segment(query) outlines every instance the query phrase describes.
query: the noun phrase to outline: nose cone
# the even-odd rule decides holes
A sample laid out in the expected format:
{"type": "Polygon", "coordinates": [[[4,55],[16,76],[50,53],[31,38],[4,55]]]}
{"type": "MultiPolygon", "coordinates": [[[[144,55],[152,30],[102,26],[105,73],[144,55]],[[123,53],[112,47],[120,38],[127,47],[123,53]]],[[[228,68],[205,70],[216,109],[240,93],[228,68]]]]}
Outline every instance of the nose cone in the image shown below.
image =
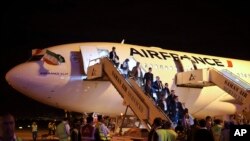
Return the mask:
{"type": "Polygon", "coordinates": [[[25,85],[26,87],[27,85],[30,81],[31,80],[35,70],[34,67],[35,65],[32,63],[24,63],[22,64],[21,64],[15,67],[8,71],[5,77],[5,78],[9,85],[10,85],[14,88],[20,91],[21,90],[25,89],[25,85]]]}
{"type": "Polygon", "coordinates": [[[17,69],[15,68],[11,68],[13,69],[9,70],[5,76],[5,78],[9,85],[11,85],[14,81],[14,77],[15,79],[16,75],[18,75],[17,69]]]}

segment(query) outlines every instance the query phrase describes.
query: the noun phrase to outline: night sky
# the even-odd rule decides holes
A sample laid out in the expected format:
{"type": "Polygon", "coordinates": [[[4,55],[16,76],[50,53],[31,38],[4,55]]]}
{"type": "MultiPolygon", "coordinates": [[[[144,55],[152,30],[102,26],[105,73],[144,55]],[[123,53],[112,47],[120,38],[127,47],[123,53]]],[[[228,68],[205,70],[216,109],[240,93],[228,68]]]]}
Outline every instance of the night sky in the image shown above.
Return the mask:
{"type": "Polygon", "coordinates": [[[183,2],[179,1],[141,2],[136,2],[124,0],[96,2],[98,1],[70,0],[39,0],[41,1],[27,2],[21,1],[1,3],[1,36],[1,55],[0,61],[1,65],[0,94],[0,111],[9,111],[18,115],[23,115],[34,114],[47,113],[61,110],[50,107],[35,101],[24,96],[17,92],[8,85],[5,80],[5,76],[6,72],[16,65],[25,61],[31,56],[31,49],[38,48],[43,48],[66,43],[99,41],[110,42],[120,42],[125,38],[125,43],[149,46],[156,46],[168,49],[226,57],[250,60],[249,50],[250,52],[249,44],[250,38],[249,31],[249,8],[247,4],[243,2],[239,3],[227,2],[199,2],[187,1],[183,2]]]}

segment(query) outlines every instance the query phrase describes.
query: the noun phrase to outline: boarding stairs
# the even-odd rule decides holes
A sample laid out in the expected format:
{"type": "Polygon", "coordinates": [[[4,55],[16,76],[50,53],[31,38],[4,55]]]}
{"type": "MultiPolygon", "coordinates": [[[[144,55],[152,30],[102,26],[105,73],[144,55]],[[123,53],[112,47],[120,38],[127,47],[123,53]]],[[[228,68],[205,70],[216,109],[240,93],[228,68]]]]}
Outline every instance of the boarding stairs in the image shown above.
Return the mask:
{"type": "Polygon", "coordinates": [[[191,71],[177,73],[176,78],[176,85],[180,87],[192,87],[201,88],[209,86],[213,86],[216,85],[235,98],[237,104],[244,104],[250,101],[250,84],[240,78],[240,77],[225,69],[219,71],[214,68],[209,68],[205,69],[199,69],[191,71]]]}
{"type": "Polygon", "coordinates": [[[109,80],[117,90],[123,99],[127,106],[131,108],[131,109],[144,126],[149,130],[150,130],[153,123],[153,121],[156,117],[160,117],[164,120],[169,121],[172,123],[168,116],[156,105],[154,103],[153,99],[146,95],[133,78],[131,78],[125,79],[123,75],[120,72],[114,65],[107,57],[102,57],[104,58],[98,58],[100,62],[88,67],[87,78],[89,80],[93,80],[102,78],[105,80],[109,80]]]}

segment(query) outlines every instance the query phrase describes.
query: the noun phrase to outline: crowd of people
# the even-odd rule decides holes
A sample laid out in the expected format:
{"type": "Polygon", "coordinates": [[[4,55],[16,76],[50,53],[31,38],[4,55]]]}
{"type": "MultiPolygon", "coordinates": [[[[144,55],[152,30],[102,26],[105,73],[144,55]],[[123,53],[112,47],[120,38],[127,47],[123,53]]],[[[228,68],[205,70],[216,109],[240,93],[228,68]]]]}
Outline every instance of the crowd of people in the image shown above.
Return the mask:
{"type": "Polygon", "coordinates": [[[88,115],[87,117],[83,119],[80,123],[78,122],[69,122],[68,118],[64,118],[64,120],[60,123],[57,125],[55,134],[59,139],[59,141],[106,141],[111,140],[110,131],[110,130],[105,123],[105,120],[103,116],[101,115],[97,115],[97,117],[95,121],[94,120],[94,116],[92,115],[88,115]]]}
{"type": "Polygon", "coordinates": [[[226,121],[224,121],[218,118],[212,118],[211,116],[207,116],[203,118],[199,119],[193,119],[193,122],[187,122],[186,120],[182,120],[178,121],[178,123],[176,127],[171,126],[169,121],[165,121],[160,118],[155,118],[151,131],[149,133],[148,137],[148,141],[169,141],[167,140],[176,141],[230,141],[230,127],[236,125],[250,125],[247,121],[242,119],[241,115],[237,114],[233,115],[232,114],[230,120],[226,121]]]}
{"type": "MultiPolygon", "coordinates": [[[[55,134],[53,134],[49,128],[48,135],[54,135],[52,136],[58,137],[59,141],[106,141],[111,140],[110,131],[110,129],[108,128],[104,118],[102,115],[98,115],[95,121],[94,120],[94,116],[89,114],[86,118],[86,123],[84,119],[80,124],[71,121],[70,122],[68,118],[63,118],[63,119],[60,123],[56,124],[55,130],[55,134]]],[[[14,116],[10,113],[5,113],[0,115],[0,141],[22,141],[23,139],[16,134],[16,125],[14,116]]],[[[36,141],[38,138],[38,126],[36,122],[32,122],[31,129],[31,134],[33,141],[36,141]]]]}
{"type": "MultiPolygon", "coordinates": [[[[160,118],[155,118],[151,129],[147,137],[147,141],[169,141],[167,140],[176,141],[230,141],[230,126],[235,125],[250,125],[248,121],[244,119],[244,116],[240,114],[231,115],[230,120],[228,121],[224,121],[220,119],[209,116],[199,119],[193,119],[189,116],[188,111],[186,111],[183,119],[178,121],[177,127],[173,125],[170,121],[165,121],[160,118]]],[[[59,141],[98,141],[111,140],[110,132],[109,124],[106,120],[101,114],[97,116],[89,115],[82,122],[81,124],[77,124],[73,122],[69,122],[68,118],[65,118],[58,124],[56,126],[55,136],[59,138],[59,141]]],[[[22,138],[18,136],[15,132],[15,119],[13,115],[9,113],[7,113],[0,116],[0,141],[22,141],[22,138]]],[[[37,139],[38,126],[36,122],[33,122],[31,128],[33,140],[36,141],[37,139]]]]}

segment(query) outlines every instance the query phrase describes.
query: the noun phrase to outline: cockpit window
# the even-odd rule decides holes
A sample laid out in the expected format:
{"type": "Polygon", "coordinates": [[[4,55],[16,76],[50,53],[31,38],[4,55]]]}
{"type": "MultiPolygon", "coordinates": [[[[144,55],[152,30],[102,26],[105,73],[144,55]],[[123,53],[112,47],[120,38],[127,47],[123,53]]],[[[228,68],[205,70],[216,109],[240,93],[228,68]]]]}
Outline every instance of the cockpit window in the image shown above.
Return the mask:
{"type": "Polygon", "coordinates": [[[40,61],[44,55],[35,55],[31,57],[28,61],[28,62],[35,61],[40,61]]]}

